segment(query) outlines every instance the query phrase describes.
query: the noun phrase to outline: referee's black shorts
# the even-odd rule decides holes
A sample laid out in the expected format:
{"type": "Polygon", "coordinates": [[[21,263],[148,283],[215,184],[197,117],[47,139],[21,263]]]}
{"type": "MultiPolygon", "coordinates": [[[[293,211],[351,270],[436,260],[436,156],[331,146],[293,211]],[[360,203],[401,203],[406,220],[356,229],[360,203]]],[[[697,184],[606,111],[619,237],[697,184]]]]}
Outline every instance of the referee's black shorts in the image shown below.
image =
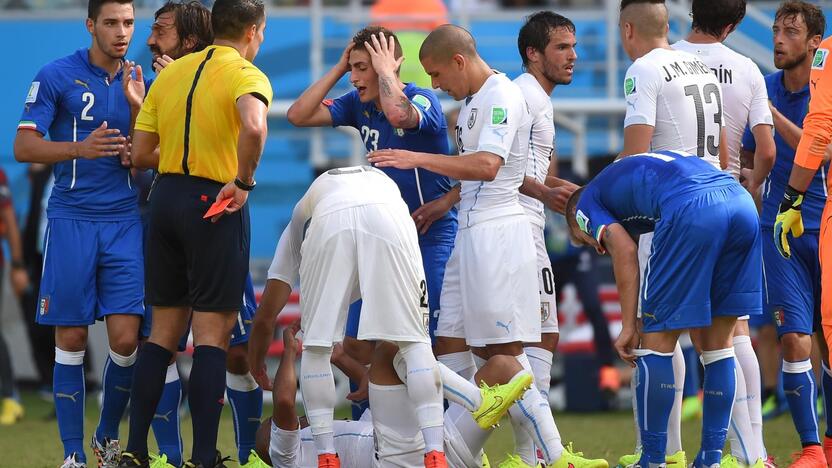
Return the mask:
{"type": "Polygon", "coordinates": [[[250,228],[248,203],[238,212],[224,215],[215,223],[202,217],[213,203],[223,184],[204,178],[174,174],[163,174],[159,178],[150,196],[150,213],[145,255],[146,295],[148,303],[153,306],[166,307],[190,306],[195,311],[237,311],[241,308],[246,276],[249,270],[250,228]]]}

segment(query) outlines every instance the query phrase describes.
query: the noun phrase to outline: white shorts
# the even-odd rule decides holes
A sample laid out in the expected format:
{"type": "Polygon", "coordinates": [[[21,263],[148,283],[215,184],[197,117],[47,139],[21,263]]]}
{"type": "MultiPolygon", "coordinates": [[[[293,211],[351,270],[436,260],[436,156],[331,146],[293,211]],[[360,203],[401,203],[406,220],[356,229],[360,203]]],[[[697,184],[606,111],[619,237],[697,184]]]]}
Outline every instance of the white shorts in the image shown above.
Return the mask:
{"type": "Polygon", "coordinates": [[[540,301],[541,333],[559,333],[557,313],[556,293],[555,284],[551,263],[546,246],[543,229],[531,223],[537,258],[537,270],[540,301]]]}
{"type": "Polygon", "coordinates": [[[406,209],[398,209],[399,205],[376,204],[349,208],[313,218],[309,226],[301,249],[300,288],[301,327],[304,334],[304,346],[328,346],[343,339],[349,305],[360,297],[363,302],[357,337],[361,340],[381,340],[430,343],[422,318],[428,311],[425,277],[415,227],[406,209]]]}
{"type": "Polygon", "coordinates": [[[440,310],[436,336],[464,338],[469,346],[482,347],[491,344],[518,342],[536,343],[540,341],[541,327],[539,309],[540,302],[535,270],[537,263],[531,226],[525,215],[515,215],[484,221],[458,231],[453,252],[446,267],[440,302],[440,310]]]}

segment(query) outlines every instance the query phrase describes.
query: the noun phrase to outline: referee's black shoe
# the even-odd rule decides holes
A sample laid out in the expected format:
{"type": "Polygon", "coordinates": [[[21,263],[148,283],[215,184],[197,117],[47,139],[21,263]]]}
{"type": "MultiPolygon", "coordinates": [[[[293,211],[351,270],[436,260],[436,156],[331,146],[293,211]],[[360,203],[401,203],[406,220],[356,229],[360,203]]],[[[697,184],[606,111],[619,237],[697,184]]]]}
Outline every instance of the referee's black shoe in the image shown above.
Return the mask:
{"type": "Polygon", "coordinates": [[[150,468],[149,460],[148,456],[141,457],[143,456],[124,451],[126,452],[122,452],[120,460],[117,466],[119,468],[150,468]]]}

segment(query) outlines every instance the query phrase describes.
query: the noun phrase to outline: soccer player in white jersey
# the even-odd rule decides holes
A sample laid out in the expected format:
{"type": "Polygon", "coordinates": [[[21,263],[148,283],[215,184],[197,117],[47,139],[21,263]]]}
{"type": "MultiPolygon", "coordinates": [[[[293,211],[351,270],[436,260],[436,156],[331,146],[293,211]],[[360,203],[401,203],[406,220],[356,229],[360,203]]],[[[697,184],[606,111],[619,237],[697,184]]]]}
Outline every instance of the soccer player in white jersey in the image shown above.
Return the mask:
{"type": "MultiPolygon", "coordinates": [[[[728,172],[736,178],[740,179],[740,152],[746,127],[750,128],[755,140],[754,165],[745,183],[752,196],[759,199],[760,189],[774,163],[776,149],[772,131],[773,124],[764,77],[754,62],[721,44],[738,26],[746,12],[746,0],[693,0],[692,5],[692,30],[686,39],[673,44],[673,48],[694,54],[709,66],[719,81],[722,89],[726,130],[724,143],[728,152],[728,172]]],[[[729,432],[732,453],[723,457],[723,465],[753,465],[767,458],[762,433],[761,383],[759,363],[751,343],[747,316],[738,318],[733,337],[737,375],[737,388],[729,432]]]]}
{"type": "MultiPolygon", "coordinates": [[[[481,359],[496,355],[514,356],[527,371],[532,370],[521,343],[540,341],[539,295],[536,289],[536,258],[531,227],[517,197],[525,174],[531,119],[521,90],[505,76],[492,70],[477,53],[474,39],[465,29],[452,25],[443,25],[431,32],[420,47],[420,60],[435,88],[440,88],[457,100],[465,100],[456,125],[458,156],[452,157],[398,150],[380,150],[369,153],[369,161],[377,166],[404,169],[423,168],[461,181],[459,224],[454,251],[447,265],[440,305],[441,310],[435,349],[441,362],[468,379],[476,368],[467,347],[474,348],[481,359]]],[[[523,425],[543,453],[546,463],[551,465],[569,456],[563,449],[551,412],[535,386],[511,409],[512,423],[523,425]]]]}
{"type": "MultiPolygon", "coordinates": [[[[415,225],[395,183],[381,171],[365,166],[330,170],[316,179],[294,209],[291,221],[281,236],[274,260],[268,274],[273,288],[276,283],[284,293],[299,280],[301,297],[301,328],[304,332],[300,386],[321,466],[338,467],[339,463],[333,436],[335,389],[330,360],[333,343],[343,340],[348,305],[360,297],[364,300],[357,338],[361,340],[387,340],[398,344],[407,367],[408,393],[416,408],[417,419],[425,440],[424,459],[425,467],[445,467],[443,431],[443,409],[440,374],[422,318],[427,308],[426,285],[415,225]]],[[[258,340],[250,345],[250,354],[261,353],[268,341],[258,340]]]]}
{"type": "MultiPolygon", "coordinates": [[[[576,56],[575,26],[571,20],[559,14],[549,11],[541,11],[528,17],[518,34],[518,48],[525,72],[513,81],[520,87],[532,117],[531,135],[525,177],[520,189],[521,194],[519,200],[531,223],[537,258],[537,269],[540,303],[541,341],[537,343],[524,343],[524,349],[534,373],[536,386],[547,404],[549,395],[552,360],[559,338],[554,281],[554,277],[544,238],[545,215],[544,201],[551,202],[552,189],[546,186],[547,178],[556,175],[557,161],[554,155],[555,130],[551,94],[556,85],[571,84],[576,56]]],[[[520,468],[537,465],[537,456],[533,441],[520,427],[514,425],[515,455],[510,456],[509,462],[504,462],[499,466],[520,468]]],[[[605,467],[609,464],[604,460],[587,460],[580,466],[589,467],[605,467]]]]}
{"type": "MultiPolygon", "coordinates": [[[[359,421],[336,421],[335,426],[335,440],[343,468],[367,468],[375,466],[419,466],[424,442],[419,431],[415,408],[409,400],[405,386],[406,378],[397,347],[388,342],[379,342],[373,355],[369,372],[362,366],[363,374],[369,374],[369,391],[373,411],[366,411],[359,421]]],[[[473,404],[485,394],[498,392],[511,399],[516,399],[532,381],[531,375],[526,372],[515,359],[505,356],[495,356],[477,374],[477,380],[494,386],[483,385],[484,393],[473,384],[446,368],[442,370],[445,392],[450,401],[449,409],[445,412],[444,433],[448,463],[450,467],[467,468],[483,465],[479,455],[492,427],[482,428],[469,412],[473,404]]],[[[309,468],[318,466],[310,430],[296,414],[297,377],[294,366],[297,346],[294,327],[287,327],[283,334],[285,352],[275,376],[273,394],[275,403],[272,417],[264,421],[258,432],[257,452],[277,468],[309,468]]],[[[510,404],[501,406],[497,414],[503,415],[510,404]]]]}
{"type": "MultiPolygon", "coordinates": [[[[703,158],[718,168],[727,169],[728,159],[726,148],[720,144],[725,137],[721,86],[709,67],[694,55],[671,48],[668,41],[668,12],[663,0],[622,0],[619,23],[622,46],[627,54],[634,62],[626,73],[623,90],[627,104],[624,126],[624,146],[620,157],[647,152],[665,150],[682,151],[703,158]]],[[[668,425],[667,444],[668,463],[688,465],[681,443],[681,384],[684,380],[684,358],[678,343],[673,353],[674,380],[679,383],[668,425]]],[[[639,266],[643,277],[651,253],[652,233],[647,232],[639,237],[639,266]]],[[[637,454],[620,458],[619,464],[626,466],[638,462],[641,437],[638,417],[636,417],[637,435],[637,454]]],[[[635,412],[650,410],[634,399],[635,412]]],[[[632,381],[635,386],[640,380],[636,378],[632,381]]]]}

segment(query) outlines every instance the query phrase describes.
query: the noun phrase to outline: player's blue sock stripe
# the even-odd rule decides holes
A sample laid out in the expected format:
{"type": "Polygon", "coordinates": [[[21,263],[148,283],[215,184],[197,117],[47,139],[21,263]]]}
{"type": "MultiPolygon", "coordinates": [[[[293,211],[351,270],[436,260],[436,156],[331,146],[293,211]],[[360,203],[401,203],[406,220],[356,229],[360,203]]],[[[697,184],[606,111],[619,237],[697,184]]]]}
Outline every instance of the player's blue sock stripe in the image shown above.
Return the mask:
{"type": "Polygon", "coordinates": [[[790,362],[784,361],[782,374],[784,392],[791,412],[793,421],[800,438],[802,444],[816,444],[820,442],[818,431],[816,408],[816,388],[810,362],[808,359],[800,362],[790,362]]]}
{"type": "Polygon", "coordinates": [[[226,394],[231,405],[234,418],[236,441],[240,463],[245,464],[249,457],[251,450],[255,449],[256,441],[256,434],[260,424],[260,417],[262,413],[262,408],[263,394],[262,390],[259,386],[251,390],[246,391],[235,390],[229,387],[226,388],[226,394]]]}
{"type": "Polygon", "coordinates": [[[675,395],[675,386],[672,361],[672,356],[651,353],[640,357],[636,361],[638,368],[638,379],[636,390],[639,408],[642,448],[642,454],[641,465],[646,467],[650,464],[661,464],[665,462],[667,437],[667,426],[675,395]]]}
{"type": "Polygon", "coordinates": [[[736,436],[743,454],[743,463],[750,465],[754,463],[754,461],[750,460],[748,452],[741,434],[733,420],[732,420],[730,424],[736,436]]]}
{"type": "Polygon", "coordinates": [[[450,386],[445,385],[444,388],[445,390],[462,399],[468,403],[469,407],[475,408],[476,406],[473,401],[468,398],[462,393],[450,386]]]}
{"type": "Polygon", "coordinates": [[[705,364],[705,371],[702,426],[701,449],[697,458],[707,467],[719,463],[730,423],[731,414],[736,394],[736,361],[733,354],[733,348],[703,352],[703,360],[705,364]]]}
{"type": "Polygon", "coordinates": [[[545,457],[548,461],[551,457],[545,442],[542,438],[542,435],[536,420],[533,415],[526,409],[522,402],[522,400],[518,400],[516,403],[521,410],[524,415],[529,419],[532,424],[534,428],[537,439],[539,441],[538,446],[541,450],[545,452],[545,457]]]}
{"type": "Polygon", "coordinates": [[[119,365],[108,356],[102,380],[103,393],[102,406],[98,425],[95,435],[98,442],[103,442],[105,437],[116,441],[119,437],[118,428],[130,398],[130,390],[132,386],[134,365],[123,367],[119,365]]]}
{"type": "Polygon", "coordinates": [[[181,404],[182,392],[181,382],[178,378],[165,384],[151,424],[160,454],[166,455],[170,464],[178,467],[182,464],[183,443],[180,430],[179,409],[181,404]]]}
{"type": "Polygon", "coordinates": [[[69,457],[73,453],[77,453],[77,461],[85,463],[86,459],[84,451],[83,434],[85,391],[84,373],[83,364],[75,365],[67,365],[56,362],[54,367],[53,386],[53,393],[58,426],[64,449],[64,458],[69,457]]]}

